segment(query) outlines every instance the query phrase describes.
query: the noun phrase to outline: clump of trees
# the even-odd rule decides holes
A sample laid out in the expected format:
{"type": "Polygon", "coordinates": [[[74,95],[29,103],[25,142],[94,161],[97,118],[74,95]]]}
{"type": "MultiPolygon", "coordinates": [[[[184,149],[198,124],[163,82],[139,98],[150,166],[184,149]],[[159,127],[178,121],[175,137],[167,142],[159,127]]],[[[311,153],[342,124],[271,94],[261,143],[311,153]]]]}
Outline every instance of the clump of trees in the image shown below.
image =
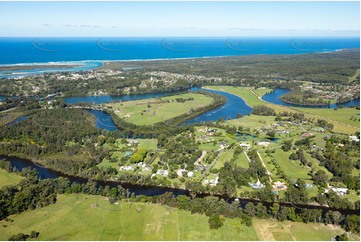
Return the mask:
{"type": "Polygon", "coordinates": [[[31,231],[30,235],[26,234],[20,233],[13,235],[8,238],[8,241],[26,241],[30,238],[31,239],[39,238],[38,237],[40,233],[35,231],[31,231]]]}
{"type": "Polygon", "coordinates": [[[266,106],[262,105],[257,105],[253,107],[252,114],[256,115],[265,116],[276,116],[276,114],[275,110],[266,106]]]}

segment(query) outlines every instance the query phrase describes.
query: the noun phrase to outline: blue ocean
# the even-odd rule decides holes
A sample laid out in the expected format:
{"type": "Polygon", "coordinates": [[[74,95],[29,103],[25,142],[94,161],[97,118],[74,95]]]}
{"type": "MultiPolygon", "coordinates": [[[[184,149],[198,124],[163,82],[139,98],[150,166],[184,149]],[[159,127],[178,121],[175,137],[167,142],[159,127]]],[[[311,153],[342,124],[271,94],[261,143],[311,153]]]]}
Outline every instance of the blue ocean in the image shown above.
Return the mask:
{"type": "Polygon", "coordinates": [[[0,64],[40,63],[97,60],[138,60],[161,59],[186,58],[251,55],[256,54],[297,54],[317,52],[326,52],[335,51],[348,48],[360,48],[360,42],[359,38],[219,38],[163,38],[159,37],[145,38],[132,38],[127,38],[0,38],[0,64]]]}
{"type": "Polygon", "coordinates": [[[227,56],[239,56],[261,54],[300,54],[320,52],[330,52],[353,48],[360,48],[360,42],[359,38],[227,38],[223,37],[211,38],[189,38],[185,37],[171,38],[151,37],[145,38],[137,38],[122,38],[0,38],[0,65],[27,64],[73,64],[77,67],[57,69],[59,68],[39,68],[32,70],[0,71],[0,78],[5,78],[62,71],[80,71],[93,69],[102,66],[104,61],[129,60],[143,60],[166,59],[189,58],[201,58],[227,56]]]}

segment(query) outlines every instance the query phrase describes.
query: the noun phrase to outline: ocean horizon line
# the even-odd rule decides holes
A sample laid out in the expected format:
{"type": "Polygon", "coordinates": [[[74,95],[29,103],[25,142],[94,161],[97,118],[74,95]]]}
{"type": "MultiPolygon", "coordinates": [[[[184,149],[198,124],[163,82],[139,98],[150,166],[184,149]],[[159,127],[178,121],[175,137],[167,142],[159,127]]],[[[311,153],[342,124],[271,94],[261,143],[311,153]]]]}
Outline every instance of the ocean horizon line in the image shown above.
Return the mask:
{"type": "Polygon", "coordinates": [[[229,55],[211,56],[189,57],[176,57],[162,58],[140,59],[123,59],[111,60],[107,59],[103,60],[99,59],[77,60],[58,61],[40,62],[24,63],[4,64],[0,64],[0,67],[13,66],[25,66],[48,65],[65,65],[81,63],[92,62],[99,62],[103,64],[110,62],[130,62],[153,61],[176,60],[204,59],[217,58],[234,57],[238,57],[256,55],[298,55],[324,53],[329,53],[347,50],[358,49],[361,48],[340,48],[342,49],[318,51],[303,53],[263,53],[240,55],[229,55]]]}

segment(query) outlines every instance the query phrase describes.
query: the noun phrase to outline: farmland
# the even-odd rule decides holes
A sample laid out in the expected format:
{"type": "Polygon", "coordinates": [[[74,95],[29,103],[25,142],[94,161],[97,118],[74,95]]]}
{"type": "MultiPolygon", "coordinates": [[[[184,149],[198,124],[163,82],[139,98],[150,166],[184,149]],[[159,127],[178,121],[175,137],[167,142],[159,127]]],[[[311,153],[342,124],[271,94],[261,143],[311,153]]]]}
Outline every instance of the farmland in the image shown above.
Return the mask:
{"type": "Polygon", "coordinates": [[[150,99],[124,102],[107,104],[106,106],[114,111],[117,116],[124,119],[128,122],[138,125],[149,125],[168,120],[175,117],[189,112],[195,109],[204,107],[212,103],[212,98],[205,95],[193,93],[187,93],[164,97],[159,99],[150,99]]]}
{"type": "MultiPolygon", "coordinates": [[[[205,215],[191,214],[190,212],[155,204],[124,202],[117,204],[109,204],[106,198],[100,196],[84,195],[58,195],[57,203],[46,207],[24,212],[18,215],[11,215],[9,221],[0,221],[0,240],[6,240],[13,234],[22,232],[29,233],[33,230],[40,232],[38,240],[245,240],[249,241],[260,240],[328,240],[338,234],[344,233],[338,226],[310,223],[306,224],[297,222],[279,222],[272,220],[253,219],[253,224],[250,228],[240,223],[239,219],[225,219],[224,226],[217,230],[210,230],[208,224],[208,219],[205,215]]],[[[352,235],[355,240],[359,237],[352,235]]]]}

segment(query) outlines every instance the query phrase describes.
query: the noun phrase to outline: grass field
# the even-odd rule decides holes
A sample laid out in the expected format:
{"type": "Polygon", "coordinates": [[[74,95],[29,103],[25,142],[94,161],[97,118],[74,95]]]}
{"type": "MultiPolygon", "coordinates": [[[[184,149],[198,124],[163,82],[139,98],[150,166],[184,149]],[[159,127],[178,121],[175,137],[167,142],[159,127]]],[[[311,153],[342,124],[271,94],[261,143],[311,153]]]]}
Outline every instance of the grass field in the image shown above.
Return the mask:
{"type": "Polygon", "coordinates": [[[244,152],[242,152],[238,157],[236,161],[236,164],[242,168],[248,169],[249,167],[249,162],[244,152]]]}
{"type": "Polygon", "coordinates": [[[300,165],[300,161],[296,160],[289,160],[290,152],[284,152],[284,151],[280,149],[276,149],[274,154],[272,154],[275,159],[283,170],[287,176],[288,176],[292,179],[297,180],[298,178],[305,179],[310,179],[311,177],[307,174],[309,171],[309,169],[305,167],[300,165]]]}
{"type": "Polygon", "coordinates": [[[271,177],[273,180],[277,180],[281,177],[277,175],[277,171],[275,165],[272,163],[271,158],[272,157],[266,156],[268,155],[264,152],[259,152],[259,153],[261,156],[263,160],[268,171],[271,172],[271,177]]]}
{"type": "Polygon", "coordinates": [[[270,220],[266,220],[254,219],[253,224],[256,230],[260,240],[266,240],[273,241],[271,240],[284,241],[296,240],[299,241],[330,241],[331,237],[335,237],[335,236],[344,232],[341,228],[332,225],[328,225],[312,223],[305,224],[305,223],[294,222],[286,221],[282,222],[278,222],[270,220]]]}
{"type": "Polygon", "coordinates": [[[0,221],[0,240],[7,240],[10,236],[21,232],[29,234],[32,230],[40,232],[38,240],[169,240],[232,240],[236,241],[273,240],[329,240],[333,237],[344,232],[341,228],[334,226],[327,226],[323,224],[310,223],[306,224],[295,222],[253,219],[253,226],[249,227],[240,224],[240,220],[226,218],[223,227],[217,230],[209,230],[208,219],[205,215],[193,214],[189,212],[155,204],[133,203],[121,202],[117,205],[108,203],[105,197],[79,194],[59,195],[57,203],[46,207],[27,211],[21,214],[9,216],[13,221],[0,221]]]}
{"type": "Polygon", "coordinates": [[[257,240],[259,239],[253,227],[249,227],[240,224],[239,219],[226,219],[223,227],[218,230],[209,230],[208,219],[205,215],[193,214],[189,212],[154,204],[132,203],[134,204],[122,202],[117,205],[111,205],[106,201],[104,197],[85,195],[59,195],[57,203],[46,207],[24,212],[23,214],[11,216],[14,222],[0,221],[0,240],[7,240],[12,234],[21,233],[29,233],[33,230],[40,232],[38,240],[257,240]],[[92,207],[91,204],[100,204],[96,208],[92,207]],[[138,207],[141,211],[137,212],[138,207]]]}
{"type": "Polygon", "coordinates": [[[352,134],[360,130],[359,125],[360,125],[359,116],[354,116],[358,113],[360,113],[359,110],[348,108],[336,110],[332,109],[318,108],[301,108],[289,107],[277,105],[258,99],[258,96],[264,92],[263,89],[254,90],[250,87],[241,87],[219,86],[207,86],[204,88],[215,90],[225,91],[238,96],[245,100],[247,104],[251,106],[260,105],[265,105],[273,109],[277,112],[303,112],[307,118],[311,118],[318,119],[322,118],[326,119],[334,125],[333,131],[339,133],[352,134]],[[350,120],[351,116],[359,117],[356,121],[350,120]],[[255,94],[251,92],[254,91],[255,94]]]}
{"type": "Polygon", "coordinates": [[[257,88],[259,89],[255,89],[254,91],[258,96],[262,96],[272,91],[274,89],[268,88],[257,88]]]}
{"type": "Polygon", "coordinates": [[[219,169],[223,167],[224,163],[228,161],[229,163],[233,157],[234,151],[235,150],[226,150],[222,152],[219,156],[217,161],[213,167],[214,168],[215,168],[219,169]]]}
{"type": "Polygon", "coordinates": [[[252,115],[248,116],[245,116],[239,119],[237,119],[227,120],[226,123],[237,126],[242,126],[246,128],[250,128],[252,129],[259,130],[261,127],[275,123],[275,116],[265,116],[252,115]]]}
{"type": "Polygon", "coordinates": [[[226,92],[239,96],[243,99],[244,99],[247,104],[252,107],[256,105],[264,105],[264,102],[258,99],[256,95],[253,94],[250,90],[254,89],[250,87],[244,87],[224,86],[206,86],[203,88],[207,89],[216,90],[226,92]]]}
{"type": "Polygon", "coordinates": [[[9,185],[14,185],[18,183],[19,182],[24,178],[14,173],[9,173],[5,171],[6,170],[0,168],[0,188],[9,185]]]}
{"type": "Polygon", "coordinates": [[[167,120],[183,114],[195,109],[206,106],[212,103],[212,98],[205,95],[194,93],[186,93],[182,94],[164,97],[159,99],[151,99],[131,101],[116,103],[107,104],[106,106],[114,110],[115,114],[124,119],[128,122],[133,123],[137,125],[149,125],[167,120]],[[179,98],[187,99],[192,98],[195,100],[189,100],[183,103],[175,100],[179,98]]]}
{"type": "Polygon", "coordinates": [[[361,118],[356,114],[360,114],[360,110],[358,110],[354,108],[343,108],[335,110],[336,109],[320,108],[295,108],[298,110],[311,114],[321,116],[328,119],[342,123],[356,127],[356,128],[359,127],[360,123],[359,119],[361,118]],[[350,119],[352,116],[353,120],[350,119]]]}

